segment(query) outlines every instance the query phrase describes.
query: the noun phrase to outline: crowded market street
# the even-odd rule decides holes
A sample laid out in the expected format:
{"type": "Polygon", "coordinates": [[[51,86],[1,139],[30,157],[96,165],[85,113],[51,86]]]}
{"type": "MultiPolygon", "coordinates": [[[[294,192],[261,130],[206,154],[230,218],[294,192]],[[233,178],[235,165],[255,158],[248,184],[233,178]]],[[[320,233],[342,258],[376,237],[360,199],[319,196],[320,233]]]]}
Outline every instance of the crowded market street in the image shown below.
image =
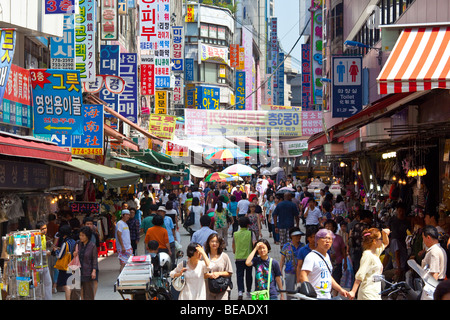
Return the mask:
{"type": "Polygon", "coordinates": [[[167,316],[280,315],[297,302],[318,301],[339,306],[317,310],[349,316],[343,305],[371,302],[450,300],[450,0],[0,0],[0,311],[4,311],[19,302],[86,301],[147,301],[167,307],[167,316]]]}

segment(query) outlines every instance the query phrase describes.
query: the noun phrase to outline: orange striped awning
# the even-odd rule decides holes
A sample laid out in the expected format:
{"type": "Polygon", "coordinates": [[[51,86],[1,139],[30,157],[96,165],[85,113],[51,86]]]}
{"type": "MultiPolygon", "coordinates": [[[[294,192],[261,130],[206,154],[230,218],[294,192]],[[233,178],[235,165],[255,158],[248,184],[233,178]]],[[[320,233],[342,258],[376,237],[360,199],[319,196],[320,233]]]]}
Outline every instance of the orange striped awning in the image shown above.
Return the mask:
{"type": "Polygon", "coordinates": [[[404,28],[381,72],[377,78],[379,94],[384,94],[406,92],[424,91],[439,88],[450,89],[450,26],[439,26],[435,27],[404,28]]]}

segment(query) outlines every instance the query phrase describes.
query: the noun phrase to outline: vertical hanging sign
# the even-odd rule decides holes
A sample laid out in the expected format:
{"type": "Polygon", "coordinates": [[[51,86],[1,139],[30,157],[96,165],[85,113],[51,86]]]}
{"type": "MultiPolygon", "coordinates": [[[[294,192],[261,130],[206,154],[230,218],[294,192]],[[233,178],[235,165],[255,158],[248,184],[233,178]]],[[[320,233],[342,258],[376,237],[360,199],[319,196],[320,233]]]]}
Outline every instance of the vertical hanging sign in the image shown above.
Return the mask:
{"type": "Polygon", "coordinates": [[[80,77],[82,82],[90,82],[95,81],[96,73],[96,58],[95,54],[96,46],[96,0],[80,0],[79,14],[75,14],[75,44],[76,66],[76,70],[80,70],[80,77]]]}
{"type": "Polygon", "coordinates": [[[237,44],[231,44],[230,47],[230,64],[231,68],[238,68],[239,66],[239,45],[237,44]]]}
{"type": "Polygon", "coordinates": [[[101,15],[100,17],[101,33],[100,31],[101,36],[101,40],[118,40],[118,5],[117,0],[101,0],[101,7],[100,11],[101,15]]]}
{"type": "Polygon", "coordinates": [[[63,37],[50,37],[50,60],[51,68],[56,69],[75,69],[75,43],[74,20],[74,15],[68,14],[64,14],[63,33],[63,37]]]}
{"type": "Polygon", "coordinates": [[[158,0],[157,38],[158,36],[157,48],[155,48],[155,88],[170,88],[170,60],[171,56],[170,37],[170,0],[158,0]]]}
{"type": "Polygon", "coordinates": [[[184,68],[184,62],[183,64],[184,56],[184,36],[183,27],[181,26],[172,26],[172,39],[173,43],[172,50],[172,71],[179,72],[183,72],[184,68]]]}
{"type": "Polygon", "coordinates": [[[75,0],[45,0],[45,14],[74,14],[75,12],[75,0]]]}
{"type": "Polygon", "coordinates": [[[277,80],[278,86],[277,84],[278,98],[278,105],[285,105],[284,102],[284,57],[284,53],[280,52],[279,54],[278,52],[278,65],[279,67],[277,71],[277,80]]]}
{"type": "Polygon", "coordinates": [[[310,57],[310,53],[311,53],[309,44],[302,44],[301,49],[302,50],[301,54],[302,84],[302,101],[301,105],[303,111],[307,111],[311,110],[310,106],[311,84],[311,76],[310,57]]]}
{"type": "Polygon", "coordinates": [[[144,95],[154,95],[155,93],[154,76],[154,64],[141,64],[141,71],[140,73],[141,77],[140,81],[141,89],[141,94],[144,95]]]}
{"type": "Polygon", "coordinates": [[[118,112],[123,116],[134,123],[137,123],[138,113],[138,103],[137,99],[138,95],[137,68],[137,53],[120,53],[120,76],[125,82],[125,87],[123,91],[119,96],[119,105],[118,112]]]}
{"type": "Polygon", "coordinates": [[[167,114],[168,96],[168,92],[165,90],[156,90],[155,93],[155,114],[167,114]]]}
{"type": "Polygon", "coordinates": [[[236,74],[236,110],[245,110],[245,82],[246,80],[244,71],[237,71],[236,74]]]}
{"type": "Polygon", "coordinates": [[[322,77],[322,47],[323,43],[322,28],[322,6],[323,0],[311,0],[311,7],[316,10],[311,10],[311,68],[311,99],[310,101],[312,105],[318,105],[322,106],[322,88],[323,86],[320,80],[322,77]]]}
{"type": "Polygon", "coordinates": [[[13,59],[15,50],[16,35],[16,31],[12,29],[1,29],[0,34],[1,32],[0,41],[0,105],[2,105],[3,99],[13,59]]]}
{"type": "Polygon", "coordinates": [[[277,18],[275,17],[271,19],[271,34],[270,47],[271,53],[270,68],[269,73],[272,74],[272,82],[273,104],[278,106],[277,93],[278,84],[277,79],[277,74],[273,72],[276,70],[278,59],[278,47],[277,28],[278,24],[277,23],[277,18]]]}
{"type": "MultiPolygon", "coordinates": [[[[119,65],[120,67],[119,52],[120,50],[119,45],[101,45],[100,56],[100,75],[112,75],[119,76],[119,65]]],[[[106,102],[110,108],[117,112],[118,108],[119,100],[119,95],[114,93],[113,93],[104,86],[100,91],[99,96],[102,100],[106,102]]],[[[107,115],[111,116],[108,114],[104,114],[107,115]]]]}
{"type": "MultiPolygon", "coordinates": [[[[253,39],[251,28],[253,26],[249,25],[242,28],[242,45],[245,51],[245,69],[244,67],[246,78],[246,92],[248,96],[252,91],[252,77],[253,59],[252,61],[253,55],[253,43],[252,45],[253,39]]],[[[245,110],[253,110],[253,96],[249,96],[245,101],[245,110]]]]}

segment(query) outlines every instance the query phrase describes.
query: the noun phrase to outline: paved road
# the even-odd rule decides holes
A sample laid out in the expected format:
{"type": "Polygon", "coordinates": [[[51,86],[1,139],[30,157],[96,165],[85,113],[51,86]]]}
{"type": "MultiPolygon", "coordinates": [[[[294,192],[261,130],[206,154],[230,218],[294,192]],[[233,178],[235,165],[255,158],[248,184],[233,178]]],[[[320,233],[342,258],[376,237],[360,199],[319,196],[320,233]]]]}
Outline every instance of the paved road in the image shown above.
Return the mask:
{"type": "MultiPolygon", "coordinates": [[[[117,257],[117,253],[110,253],[107,257],[99,257],[99,281],[98,290],[96,296],[96,300],[122,300],[121,296],[118,292],[114,292],[114,285],[119,274],[119,262],[117,257]]],[[[234,255],[232,251],[232,239],[230,235],[228,238],[228,249],[226,252],[229,256],[232,262],[234,274],[233,277],[233,282],[234,286],[231,295],[231,300],[237,300],[238,294],[235,272],[236,268],[234,259],[234,255]]],[[[268,239],[272,249],[270,255],[273,259],[280,260],[280,249],[279,245],[275,245],[273,238],[270,238],[267,227],[263,226],[262,233],[264,238],[268,239]]],[[[184,251],[190,241],[190,237],[186,230],[182,227],[180,228],[181,243],[184,251]]],[[[140,255],[144,254],[144,248],[143,235],[138,245],[137,254],[140,255]]],[[[65,300],[64,292],[58,292],[53,295],[53,300],[65,300]]],[[[302,231],[305,231],[303,226],[301,226],[302,231]]],[[[304,243],[304,237],[300,240],[304,243]]],[[[245,296],[244,294],[244,300],[248,300],[245,296]]]]}

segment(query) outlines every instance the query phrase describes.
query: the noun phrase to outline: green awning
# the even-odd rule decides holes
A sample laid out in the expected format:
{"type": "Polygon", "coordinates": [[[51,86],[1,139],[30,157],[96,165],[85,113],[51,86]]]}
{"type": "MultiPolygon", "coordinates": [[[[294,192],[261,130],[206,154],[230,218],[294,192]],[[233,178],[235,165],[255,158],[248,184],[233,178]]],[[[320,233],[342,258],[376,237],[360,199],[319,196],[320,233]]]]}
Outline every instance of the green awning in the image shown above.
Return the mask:
{"type": "Polygon", "coordinates": [[[145,162],[147,164],[160,168],[167,170],[173,170],[175,171],[184,170],[185,166],[183,163],[176,163],[170,156],[151,150],[145,150],[142,152],[130,152],[130,156],[139,161],[145,162]]]}
{"type": "Polygon", "coordinates": [[[183,174],[178,171],[172,170],[159,168],[132,158],[114,157],[111,158],[111,159],[119,162],[126,166],[135,168],[144,171],[166,176],[179,176],[183,174]]]}
{"type": "Polygon", "coordinates": [[[83,171],[96,177],[102,179],[107,183],[108,187],[116,188],[136,184],[139,182],[140,176],[139,174],[123,170],[102,165],[90,162],[85,160],[71,158],[73,160],[69,162],[65,162],[65,164],[83,171]]]}

